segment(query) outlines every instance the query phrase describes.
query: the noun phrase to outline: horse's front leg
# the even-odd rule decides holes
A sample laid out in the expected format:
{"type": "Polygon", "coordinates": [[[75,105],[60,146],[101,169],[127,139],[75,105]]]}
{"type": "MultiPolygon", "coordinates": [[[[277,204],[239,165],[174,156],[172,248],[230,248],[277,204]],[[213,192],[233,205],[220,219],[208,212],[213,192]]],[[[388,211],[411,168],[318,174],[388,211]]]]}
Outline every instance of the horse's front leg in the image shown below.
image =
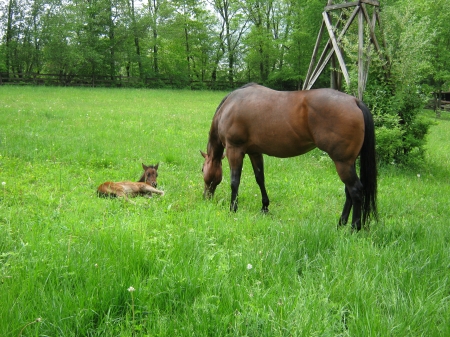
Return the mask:
{"type": "Polygon", "coordinates": [[[227,148],[226,153],[228,160],[230,168],[231,182],[231,196],[230,211],[236,212],[238,207],[238,192],[242,170],[243,164],[243,159],[245,154],[238,149],[234,148],[227,148]]]}
{"type": "Polygon", "coordinates": [[[264,213],[268,213],[269,200],[265,186],[264,165],[263,155],[261,154],[251,154],[253,155],[249,155],[255,175],[256,181],[260,188],[262,197],[262,207],[261,211],[264,213]]]}

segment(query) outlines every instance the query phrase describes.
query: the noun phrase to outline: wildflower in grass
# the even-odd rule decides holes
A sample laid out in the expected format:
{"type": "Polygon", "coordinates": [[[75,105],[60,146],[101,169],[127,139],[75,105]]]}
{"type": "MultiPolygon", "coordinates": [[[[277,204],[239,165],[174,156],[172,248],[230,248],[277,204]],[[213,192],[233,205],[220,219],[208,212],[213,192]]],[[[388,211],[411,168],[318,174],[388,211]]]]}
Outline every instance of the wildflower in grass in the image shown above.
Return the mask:
{"type": "Polygon", "coordinates": [[[42,318],[40,317],[36,318],[35,320],[28,323],[21,329],[19,333],[19,337],[23,335],[22,334],[26,327],[27,327],[33,324],[42,322],[42,318]]]}
{"type": "MultiPolygon", "coordinates": [[[[131,302],[132,316],[132,320],[133,330],[135,326],[135,311],[134,300],[133,293],[135,290],[136,289],[132,286],[130,286],[127,290],[131,293],[131,297],[132,303],[131,302]]],[[[133,335],[134,337],[134,332],[133,335]]]]}
{"type": "Polygon", "coordinates": [[[417,176],[419,179],[421,175],[419,174],[417,174],[417,176]]]}
{"type": "Polygon", "coordinates": [[[247,264],[247,269],[250,270],[253,268],[252,264],[247,264]]]}
{"type": "Polygon", "coordinates": [[[6,182],[2,182],[2,186],[5,186],[6,184],[6,182]]]}

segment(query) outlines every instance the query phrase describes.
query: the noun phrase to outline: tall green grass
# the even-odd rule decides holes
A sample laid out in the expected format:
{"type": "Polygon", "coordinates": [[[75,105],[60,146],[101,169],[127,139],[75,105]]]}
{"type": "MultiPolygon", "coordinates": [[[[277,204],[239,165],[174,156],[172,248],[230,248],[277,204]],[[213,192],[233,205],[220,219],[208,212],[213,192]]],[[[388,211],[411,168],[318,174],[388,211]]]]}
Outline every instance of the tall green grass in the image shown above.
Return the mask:
{"type": "Polygon", "coordinates": [[[343,187],[330,160],[318,150],[292,159],[266,158],[266,181],[271,202],[269,215],[260,215],[261,199],[249,162],[245,161],[240,193],[240,209],[236,214],[228,211],[230,194],[228,165],[224,161],[224,179],[212,201],[202,200],[201,150],[205,150],[210,123],[217,105],[226,93],[158,90],[87,89],[31,87],[0,87],[0,183],[0,249],[0,336],[450,336],[450,232],[448,228],[450,189],[449,117],[435,122],[428,140],[426,160],[413,168],[385,167],[380,169],[379,188],[380,221],[367,230],[353,235],[349,229],[336,230],[336,225],[344,200],[343,187]],[[160,162],[158,186],[167,193],[164,197],[135,199],[136,205],[117,200],[96,198],[96,186],[107,180],[131,180],[139,178],[142,162],[149,164],[160,162]]]}

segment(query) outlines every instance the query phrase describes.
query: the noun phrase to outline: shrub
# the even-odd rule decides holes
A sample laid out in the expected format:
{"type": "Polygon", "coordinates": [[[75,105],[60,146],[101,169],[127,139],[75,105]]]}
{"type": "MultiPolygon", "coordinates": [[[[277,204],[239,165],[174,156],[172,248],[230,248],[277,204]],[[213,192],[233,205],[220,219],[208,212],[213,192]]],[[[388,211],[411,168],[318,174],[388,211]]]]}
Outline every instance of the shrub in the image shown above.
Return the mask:
{"type": "Polygon", "coordinates": [[[422,109],[425,104],[426,96],[421,93],[420,87],[413,88],[409,87],[397,88],[392,84],[384,84],[376,83],[368,87],[364,100],[371,110],[373,115],[376,128],[378,160],[382,163],[392,163],[405,164],[413,158],[410,157],[417,156],[422,157],[426,138],[431,122],[425,119],[419,118],[418,114],[422,109]]]}

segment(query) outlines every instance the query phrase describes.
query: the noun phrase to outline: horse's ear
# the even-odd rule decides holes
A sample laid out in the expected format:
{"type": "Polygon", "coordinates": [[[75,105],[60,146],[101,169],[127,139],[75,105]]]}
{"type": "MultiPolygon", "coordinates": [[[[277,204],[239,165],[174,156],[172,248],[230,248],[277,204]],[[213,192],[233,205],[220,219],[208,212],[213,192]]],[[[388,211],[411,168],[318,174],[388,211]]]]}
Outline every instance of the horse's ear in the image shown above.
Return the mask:
{"type": "Polygon", "coordinates": [[[201,155],[205,158],[207,157],[207,154],[200,150],[201,155]]]}
{"type": "Polygon", "coordinates": [[[159,162],[155,165],[154,164],[154,169],[157,170],[158,170],[159,162]]]}
{"type": "Polygon", "coordinates": [[[143,163],[142,162],[142,166],[145,171],[148,167],[143,163]]]}

